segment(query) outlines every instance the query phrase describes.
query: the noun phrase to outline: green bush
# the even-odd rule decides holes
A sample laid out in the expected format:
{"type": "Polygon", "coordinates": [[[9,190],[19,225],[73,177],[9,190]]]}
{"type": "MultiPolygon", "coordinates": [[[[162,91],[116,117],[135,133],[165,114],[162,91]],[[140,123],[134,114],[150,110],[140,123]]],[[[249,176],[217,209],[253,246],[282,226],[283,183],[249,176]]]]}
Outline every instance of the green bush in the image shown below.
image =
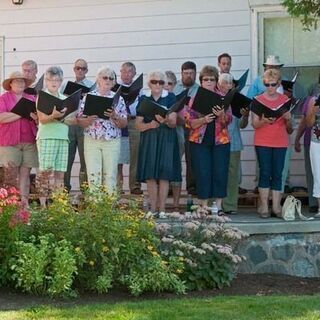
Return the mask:
{"type": "MultiPolygon", "coordinates": [[[[30,212],[20,209],[17,196],[0,190],[0,279],[2,284],[6,283],[24,291],[56,297],[72,296],[81,291],[107,292],[115,286],[126,287],[134,296],[149,291],[157,292],[170,291],[181,294],[187,289],[220,288],[229,284],[234,275],[235,265],[242,259],[233,253],[233,246],[243,235],[236,230],[225,227],[223,218],[213,221],[196,212],[186,217],[187,221],[181,222],[177,228],[173,228],[168,224],[156,224],[153,219],[145,219],[144,214],[135,203],[121,204],[116,196],[108,195],[103,189],[93,194],[87,191],[80,207],[75,208],[70,203],[69,195],[65,193],[54,194],[50,205],[44,210],[35,205],[31,208],[30,212]]],[[[179,214],[171,219],[182,218],[179,214]]]]}

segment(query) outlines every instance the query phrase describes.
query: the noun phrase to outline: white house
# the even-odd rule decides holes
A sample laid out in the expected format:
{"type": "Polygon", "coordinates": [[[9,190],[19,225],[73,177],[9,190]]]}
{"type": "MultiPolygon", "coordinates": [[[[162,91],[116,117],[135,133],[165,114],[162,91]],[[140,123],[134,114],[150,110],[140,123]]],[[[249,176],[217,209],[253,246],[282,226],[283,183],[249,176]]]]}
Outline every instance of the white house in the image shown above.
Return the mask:
{"type": "MultiPolygon", "coordinates": [[[[296,70],[300,70],[299,85],[299,94],[304,95],[309,84],[319,81],[319,68],[320,31],[303,32],[299,20],[290,18],[281,6],[280,1],[272,0],[102,0],[21,0],[22,4],[13,4],[19,0],[0,0],[0,75],[1,81],[12,71],[19,69],[22,61],[28,59],[37,60],[40,75],[49,65],[59,65],[63,68],[66,79],[73,79],[73,62],[80,57],[86,59],[89,64],[88,78],[94,79],[96,70],[103,65],[109,65],[118,72],[121,63],[125,61],[135,62],[138,72],[148,73],[151,69],[173,70],[179,78],[180,66],[185,60],[193,60],[197,65],[199,70],[205,64],[217,65],[217,57],[220,53],[227,52],[232,56],[232,72],[236,79],[249,67],[251,71],[247,86],[262,69],[262,64],[267,54],[277,54],[285,65],[283,72],[289,78],[296,70]]],[[[251,126],[242,132],[245,148],[242,157],[243,187],[254,188],[255,160],[251,126]]],[[[304,170],[302,155],[293,153],[291,164],[291,184],[296,185],[305,185],[304,170]]],[[[78,172],[77,163],[74,167],[74,175],[78,172]]],[[[78,188],[76,179],[74,179],[74,189],[78,188]]]]}

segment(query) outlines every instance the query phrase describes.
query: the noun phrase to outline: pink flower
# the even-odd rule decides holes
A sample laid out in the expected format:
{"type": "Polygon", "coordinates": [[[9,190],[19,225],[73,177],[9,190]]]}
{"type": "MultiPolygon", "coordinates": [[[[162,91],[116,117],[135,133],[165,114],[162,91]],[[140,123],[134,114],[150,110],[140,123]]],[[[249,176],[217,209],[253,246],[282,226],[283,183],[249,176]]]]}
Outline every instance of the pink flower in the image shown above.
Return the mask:
{"type": "Polygon", "coordinates": [[[24,209],[19,210],[21,211],[15,212],[17,213],[13,215],[9,223],[9,227],[13,228],[15,226],[19,223],[27,224],[29,222],[30,216],[30,212],[24,209]]]}

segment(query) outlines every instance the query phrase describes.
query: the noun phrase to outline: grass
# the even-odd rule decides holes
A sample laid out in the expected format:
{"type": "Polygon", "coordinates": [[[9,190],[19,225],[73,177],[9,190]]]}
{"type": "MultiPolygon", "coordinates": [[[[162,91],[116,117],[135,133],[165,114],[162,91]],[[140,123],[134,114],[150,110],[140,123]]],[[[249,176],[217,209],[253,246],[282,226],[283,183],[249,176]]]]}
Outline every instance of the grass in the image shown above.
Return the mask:
{"type": "Polygon", "coordinates": [[[186,298],[167,300],[147,300],[139,302],[135,302],[104,304],[90,304],[78,306],[60,307],[50,306],[46,305],[42,306],[36,306],[14,311],[0,311],[0,320],[36,320],[40,319],[51,320],[74,320],[83,319],[87,320],[96,319],[103,320],[107,319],[116,320],[202,320],[210,319],[219,320],[257,320],[261,319],[266,320],[313,320],[320,319],[320,295],[315,296],[248,296],[238,297],[224,296],[209,298],[201,298],[192,299],[186,298]]]}

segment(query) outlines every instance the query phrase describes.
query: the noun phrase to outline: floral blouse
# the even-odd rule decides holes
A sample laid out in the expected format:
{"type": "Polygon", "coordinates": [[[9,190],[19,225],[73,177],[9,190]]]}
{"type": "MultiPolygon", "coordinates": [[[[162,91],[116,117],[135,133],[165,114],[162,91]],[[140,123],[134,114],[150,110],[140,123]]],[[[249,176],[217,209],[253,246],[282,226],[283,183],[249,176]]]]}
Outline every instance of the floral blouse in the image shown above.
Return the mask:
{"type": "MultiPolygon", "coordinates": [[[[201,144],[203,141],[207,127],[207,124],[204,124],[194,130],[191,126],[191,121],[198,118],[202,116],[201,114],[196,111],[192,109],[194,98],[189,101],[188,107],[184,111],[184,115],[186,126],[189,130],[189,141],[201,144]]],[[[230,142],[230,137],[228,131],[228,126],[232,120],[232,115],[231,110],[229,107],[226,113],[226,122],[223,124],[219,118],[215,118],[215,135],[213,138],[216,145],[226,144],[230,142]]],[[[221,92],[216,92],[221,95],[221,92]]]]}
{"type": "MultiPolygon", "coordinates": [[[[100,139],[109,140],[121,137],[121,129],[116,126],[112,120],[98,118],[89,126],[84,129],[84,134],[94,139],[100,139]]],[[[125,103],[122,97],[120,97],[119,101],[115,109],[115,110],[119,117],[123,118],[127,118],[127,113],[125,103]]],[[[80,106],[80,110],[78,114],[78,118],[82,116],[86,98],[86,95],[82,100],[80,106]]],[[[87,94],[101,96],[97,90],[95,90],[87,94]]],[[[110,98],[114,98],[115,93],[111,91],[106,97],[110,98]]]]}

